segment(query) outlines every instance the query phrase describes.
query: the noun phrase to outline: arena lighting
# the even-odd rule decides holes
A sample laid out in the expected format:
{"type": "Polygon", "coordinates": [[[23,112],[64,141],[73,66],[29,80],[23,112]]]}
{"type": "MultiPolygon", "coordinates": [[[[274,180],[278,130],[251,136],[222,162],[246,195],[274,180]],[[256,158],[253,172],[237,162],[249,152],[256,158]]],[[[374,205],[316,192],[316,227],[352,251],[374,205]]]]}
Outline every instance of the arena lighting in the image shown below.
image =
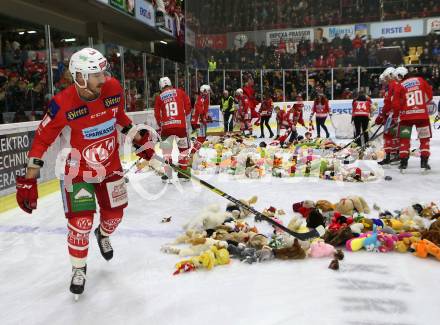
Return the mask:
{"type": "Polygon", "coordinates": [[[17,34],[21,35],[26,34],[24,33],[26,32],[22,31],[17,34]]]}
{"type": "Polygon", "coordinates": [[[62,40],[65,42],[75,42],[76,40],[76,38],[67,38],[62,40]]]}
{"type": "Polygon", "coordinates": [[[161,40],[160,43],[167,45],[168,43],[165,41],[161,40]]]}
{"type": "Polygon", "coordinates": [[[116,54],[117,57],[120,57],[121,54],[118,52],[116,54]]]}
{"type": "Polygon", "coordinates": [[[26,32],[29,34],[33,34],[38,33],[36,31],[32,30],[26,32]]]}

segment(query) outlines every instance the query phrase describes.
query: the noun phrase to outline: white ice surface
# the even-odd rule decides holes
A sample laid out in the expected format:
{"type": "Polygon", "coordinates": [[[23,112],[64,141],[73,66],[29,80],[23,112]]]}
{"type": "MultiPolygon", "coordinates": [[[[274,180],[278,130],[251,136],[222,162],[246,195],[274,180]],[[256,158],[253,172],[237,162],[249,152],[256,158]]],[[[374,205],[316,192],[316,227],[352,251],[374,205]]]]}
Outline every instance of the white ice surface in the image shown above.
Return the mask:
{"type": "MultiPolygon", "coordinates": [[[[347,253],[338,272],[327,269],[330,259],[311,259],[296,261],[278,261],[249,265],[233,260],[230,265],[217,267],[211,271],[200,271],[172,276],[177,257],[160,253],[160,246],[176,237],[181,231],[181,225],[206,205],[215,202],[225,206],[227,202],[212,192],[187,183],[182,191],[173,186],[167,188],[165,194],[156,200],[146,200],[135,187],[136,181],[146,176],[141,184],[151,192],[157,193],[163,186],[158,177],[149,174],[131,174],[129,186],[129,204],[123,221],[112,239],[115,256],[109,263],[100,256],[93,234],[89,251],[86,291],[76,303],[68,290],[70,279],[70,265],[67,252],[65,220],[60,195],[55,193],[40,200],[37,211],[30,216],[17,209],[0,214],[0,324],[321,324],[361,324],[382,325],[438,324],[437,310],[440,299],[440,262],[432,258],[422,260],[408,254],[389,253],[385,254],[361,252],[347,253]],[[163,224],[160,219],[172,215],[172,222],[163,224]]],[[[395,168],[384,170],[393,180],[370,183],[338,183],[313,179],[295,179],[288,181],[277,179],[248,182],[209,178],[210,182],[237,198],[247,198],[254,194],[258,195],[257,210],[274,205],[290,213],[292,203],[306,199],[327,199],[333,202],[346,195],[355,194],[364,196],[371,207],[375,203],[389,210],[399,209],[415,202],[439,201],[440,165],[440,142],[437,131],[433,142],[432,173],[421,177],[418,158],[411,158],[407,175],[400,175],[395,168]]],[[[270,229],[264,224],[257,224],[264,233],[270,229]]]]}

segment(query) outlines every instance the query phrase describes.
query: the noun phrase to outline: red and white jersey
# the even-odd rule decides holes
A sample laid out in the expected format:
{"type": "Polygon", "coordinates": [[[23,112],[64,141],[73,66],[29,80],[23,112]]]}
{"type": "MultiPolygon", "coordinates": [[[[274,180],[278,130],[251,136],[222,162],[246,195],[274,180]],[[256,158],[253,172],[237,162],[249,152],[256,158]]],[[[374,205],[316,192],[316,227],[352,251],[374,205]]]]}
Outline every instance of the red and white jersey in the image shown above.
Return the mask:
{"type": "Polygon", "coordinates": [[[53,97],[48,106],[48,111],[36,131],[32,146],[28,156],[32,157],[41,158],[62,131],[63,138],[72,149],[67,159],[66,172],[70,169],[78,170],[78,176],[83,177],[84,171],[89,171],[88,178],[96,177],[98,168],[101,177],[102,166],[105,168],[105,176],[121,168],[118,149],[118,137],[116,126],[126,127],[133,123],[124,111],[124,103],[123,90],[119,82],[113,78],[108,78],[102,88],[100,97],[92,101],[86,101],[80,98],[74,85],[68,87],[53,97]]]}
{"type": "Polygon", "coordinates": [[[385,104],[385,100],[387,101],[390,106],[390,107],[389,111],[392,112],[393,116],[393,117],[397,118],[399,114],[400,106],[393,102],[393,100],[396,89],[399,85],[399,83],[397,81],[393,80],[391,80],[388,85],[387,97],[384,100],[384,106],[385,104]]]}
{"type": "MultiPolygon", "coordinates": [[[[286,112],[283,112],[281,123],[282,128],[290,128],[295,127],[298,123],[304,126],[304,122],[302,113],[302,109],[298,106],[295,107],[296,103],[291,109],[286,112]]],[[[298,103],[298,105],[304,105],[298,103]]]]}
{"type": "Polygon", "coordinates": [[[352,104],[352,116],[354,117],[358,117],[362,116],[369,117],[371,112],[371,102],[370,100],[362,101],[354,100],[352,104]]]}
{"type": "Polygon", "coordinates": [[[170,87],[156,96],[155,102],[154,113],[156,121],[162,132],[165,131],[179,129],[186,129],[186,116],[191,113],[191,105],[189,97],[182,89],[170,87]]]}
{"type": "Polygon", "coordinates": [[[243,120],[251,120],[251,105],[249,100],[247,96],[245,95],[244,95],[239,98],[238,99],[238,108],[237,112],[239,117],[243,120]]]}
{"type": "Polygon", "coordinates": [[[421,77],[414,77],[403,80],[396,88],[392,103],[400,107],[400,115],[399,113],[400,120],[414,120],[429,119],[429,113],[427,105],[433,98],[433,94],[431,86],[421,77]]]}
{"type": "Polygon", "coordinates": [[[322,118],[327,117],[330,112],[329,104],[327,99],[326,98],[323,102],[321,101],[316,101],[315,99],[314,104],[311,112],[316,114],[316,117],[322,118]]]}
{"type": "Polygon", "coordinates": [[[290,111],[288,111],[289,116],[289,120],[291,120],[292,125],[295,126],[299,123],[301,125],[305,126],[305,121],[304,123],[303,115],[304,103],[301,101],[295,103],[290,111]]]}
{"type": "Polygon", "coordinates": [[[277,121],[280,126],[281,129],[287,129],[291,127],[291,123],[289,120],[288,113],[282,110],[280,110],[278,114],[277,112],[277,121]]]}
{"type": "Polygon", "coordinates": [[[198,95],[195,103],[194,110],[191,120],[191,124],[207,123],[206,122],[208,116],[209,106],[210,104],[209,95],[198,95]]]}
{"type": "Polygon", "coordinates": [[[260,111],[260,113],[259,111],[261,117],[269,117],[273,114],[272,113],[273,102],[271,98],[267,98],[269,99],[265,99],[261,102],[260,111]]]}

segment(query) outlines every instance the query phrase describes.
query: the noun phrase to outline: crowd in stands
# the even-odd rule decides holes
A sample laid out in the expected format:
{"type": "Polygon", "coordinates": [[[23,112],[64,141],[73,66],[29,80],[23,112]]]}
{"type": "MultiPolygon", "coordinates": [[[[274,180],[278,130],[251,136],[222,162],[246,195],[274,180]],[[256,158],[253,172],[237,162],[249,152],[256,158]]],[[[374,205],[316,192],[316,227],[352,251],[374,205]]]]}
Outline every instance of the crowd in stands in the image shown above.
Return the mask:
{"type": "Polygon", "coordinates": [[[440,4],[434,0],[421,0],[417,1],[401,0],[383,0],[383,10],[380,0],[359,0],[355,1],[343,0],[334,1],[318,0],[306,0],[294,1],[276,0],[272,1],[260,0],[245,1],[225,0],[201,0],[199,1],[190,1],[185,12],[188,25],[196,31],[202,31],[206,34],[221,33],[237,31],[290,28],[316,26],[347,24],[373,21],[428,17],[440,15],[440,4]]]}
{"type": "MultiPolygon", "coordinates": [[[[313,95],[315,85],[323,89],[330,99],[333,86],[333,99],[351,98],[353,89],[358,89],[358,66],[372,68],[360,68],[360,82],[363,87],[367,87],[370,95],[375,97],[379,96],[380,87],[378,78],[381,72],[381,67],[390,64],[388,57],[380,54],[382,48],[391,46],[396,48],[400,48],[401,56],[406,57],[412,49],[418,47],[421,51],[417,61],[412,63],[431,66],[416,68],[433,84],[435,94],[440,94],[440,81],[438,77],[438,68],[440,64],[440,35],[432,33],[425,37],[403,40],[389,39],[380,39],[374,40],[369,37],[364,39],[357,37],[352,40],[346,35],[342,38],[338,36],[329,42],[324,37],[320,42],[303,40],[293,46],[287,46],[282,39],[278,45],[266,46],[262,43],[259,47],[249,41],[243,48],[222,51],[209,49],[197,50],[191,54],[192,64],[201,69],[208,69],[207,59],[215,61],[217,70],[251,70],[257,68],[276,71],[266,72],[263,79],[265,88],[283,89],[281,69],[285,69],[285,90],[287,99],[294,99],[297,92],[305,93],[306,89],[305,69],[309,69],[309,81],[312,80],[308,94],[313,95]],[[333,85],[331,81],[331,68],[334,68],[333,85]]],[[[222,89],[223,83],[222,75],[214,72],[210,72],[210,81],[222,89]]],[[[226,77],[235,79],[230,83],[230,87],[240,83],[240,76],[229,71],[226,77]]]]}

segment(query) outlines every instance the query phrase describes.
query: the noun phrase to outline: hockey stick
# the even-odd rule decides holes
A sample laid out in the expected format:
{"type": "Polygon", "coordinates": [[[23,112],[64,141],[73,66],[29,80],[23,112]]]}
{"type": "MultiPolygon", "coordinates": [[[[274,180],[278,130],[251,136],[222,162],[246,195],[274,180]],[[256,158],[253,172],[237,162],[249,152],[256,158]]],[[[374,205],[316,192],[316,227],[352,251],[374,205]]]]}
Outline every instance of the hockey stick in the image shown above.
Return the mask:
{"type": "MultiPolygon", "coordinates": [[[[385,128],[383,131],[378,134],[379,131],[382,127],[382,125],[379,125],[379,126],[375,131],[369,140],[364,144],[361,147],[355,148],[360,151],[359,152],[360,154],[368,147],[370,143],[376,139],[393,126],[388,127],[390,128],[385,128]]],[[[345,156],[344,159],[348,158],[351,155],[349,154],[345,156]]]]}
{"type": "Polygon", "coordinates": [[[334,151],[334,153],[341,151],[349,147],[350,146],[360,138],[370,131],[376,125],[375,123],[369,127],[363,132],[362,132],[351,141],[344,146],[334,151]]]}
{"type": "Polygon", "coordinates": [[[325,232],[324,226],[318,226],[317,228],[313,228],[309,231],[305,233],[297,233],[278,223],[272,219],[266,216],[252,207],[247,205],[243,203],[239,200],[232,196],[215,187],[209,183],[193,175],[188,173],[188,171],[182,169],[173,163],[165,161],[162,157],[156,155],[152,158],[162,163],[169,165],[172,169],[186,177],[195,181],[201,185],[207,188],[211,191],[217,194],[235,204],[241,208],[255,215],[255,221],[261,221],[263,220],[293,236],[301,240],[306,240],[322,236],[325,232]]]}

